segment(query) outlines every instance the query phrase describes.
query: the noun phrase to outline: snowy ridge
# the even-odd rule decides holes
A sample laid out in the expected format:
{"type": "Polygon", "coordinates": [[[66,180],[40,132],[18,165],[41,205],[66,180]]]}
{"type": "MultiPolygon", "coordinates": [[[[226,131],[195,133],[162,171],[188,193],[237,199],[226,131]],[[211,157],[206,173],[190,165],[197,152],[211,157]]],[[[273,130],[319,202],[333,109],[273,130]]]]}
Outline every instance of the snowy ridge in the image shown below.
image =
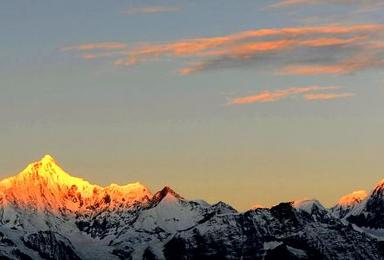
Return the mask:
{"type": "Polygon", "coordinates": [[[295,209],[304,211],[308,213],[312,213],[312,212],[315,208],[322,209],[326,210],[325,209],[318,200],[312,199],[306,199],[302,200],[294,200],[292,204],[295,209]]]}
{"type": "Polygon", "coordinates": [[[335,206],[331,208],[332,213],[337,217],[339,218],[343,218],[348,215],[352,212],[357,212],[362,205],[362,202],[366,199],[368,195],[366,191],[362,190],[358,190],[360,191],[355,191],[340,198],[338,202],[335,206]]]}
{"type": "Polygon", "coordinates": [[[30,164],[22,172],[15,176],[5,179],[0,182],[0,192],[2,205],[12,205],[16,204],[24,208],[30,208],[41,211],[48,211],[52,213],[82,213],[99,208],[109,208],[130,207],[136,203],[148,201],[152,196],[148,188],[139,183],[134,183],[123,186],[112,184],[106,187],[91,184],[83,179],[71,176],[60,167],[51,156],[46,155],[39,161],[30,164]]]}
{"type": "Polygon", "coordinates": [[[143,184],[134,183],[121,186],[114,184],[103,187],[92,184],[83,179],[71,176],[62,169],[51,156],[46,156],[39,161],[30,164],[18,175],[0,181],[0,258],[11,259],[194,259],[378,259],[384,258],[382,245],[379,241],[382,233],[371,228],[373,224],[379,225],[384,212],[383,185],[379,186],[365,199],[357,193],[345,197],[338,205],[344,210],[350,210],[345,217],[335,214],[335,207],[329,210],[325,208],[316,200],[301,200],[279,204],[271,208],[264,208],[258,205],[243,213],[237,211],[223,201],[212,205],[202,200],[187,200],[168,186],[153,195],[143,184]],[[377,217],[366,220],[361,218],[360,214],[377,217]],[[348,224],[348,221],[354,222],[355,228],[348,224]],[[350,216],[358,219],[348,220],[350,216]]]}

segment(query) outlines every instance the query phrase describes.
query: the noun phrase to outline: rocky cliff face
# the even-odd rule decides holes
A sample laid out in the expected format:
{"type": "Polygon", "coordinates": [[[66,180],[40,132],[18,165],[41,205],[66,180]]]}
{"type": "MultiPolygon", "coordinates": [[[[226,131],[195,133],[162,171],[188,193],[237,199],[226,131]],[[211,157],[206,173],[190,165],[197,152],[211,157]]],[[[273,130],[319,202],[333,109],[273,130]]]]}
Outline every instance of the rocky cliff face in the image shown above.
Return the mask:
{"type": "Polygon", "coordinates": [[[62,259],[71,260],[80,260],[80,257],[76,253],[71,242],[63,236],[57,233],[50,231],[38,231],[40,232],[25,235],[22,240],[27,247],[32,249],[38,252],[40,257],[47,259],[53,259],[58,260],[62,259]]]}
{"type": "Polygon", "coordinates": [[[384,210],[382,186],[378,185],[366,199],[355,199],[356,195],[345,204],[340,203],[330,210],[325,208],[316,200],[306,200],[283,203],[271,208],[257,208],[240,213],[230,206],[222,202],[212,205],[202,201],[188,201],[168,187],[152,195],[146,187],[138,183],[123,186],[113,185],[102,187],[91,184],[84,180],[69,175],[60,168],[52,157],[46,156],[40,161],[31,164],[21,173],[0,182],[0,258],[5,259],[210,259],[384,259],[383,248],[379,238],[380,232],[373,233],[367,228],[376,227],[381,228],[384,210]]]}
{"type": "Polygon", "coordinates": [[[165,246],[165,256],[169,259],[276,259],[378,259],[382,257],[379,245],[366,235],[362,234],[343,224],[337,219],[330,217],[327,212],[321,219],[318,214],[309,213],[295,209],[291,203],[282,203],[270,209],[258,209],[239,214],[229,214],[215,215],[203,223],[185,231],[178,232],[165,246]]]}

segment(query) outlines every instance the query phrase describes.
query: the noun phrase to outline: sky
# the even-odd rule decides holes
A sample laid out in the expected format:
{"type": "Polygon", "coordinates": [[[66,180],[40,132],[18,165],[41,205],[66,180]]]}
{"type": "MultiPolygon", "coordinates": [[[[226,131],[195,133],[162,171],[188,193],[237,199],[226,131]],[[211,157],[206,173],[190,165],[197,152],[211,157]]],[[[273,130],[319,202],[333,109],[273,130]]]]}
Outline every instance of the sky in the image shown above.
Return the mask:
{"type": "Polygon", "coordinates": [[[305,198],[317,198],[326,206],[332,206],[339,197],[354,190],[369,189],[383,177],[384,131],[384,27],[383,4],[381,0],[241,0],[179,1],[163,0],[90,0],[76,1],[14,0],[0,2],[0,179],[15,174],[32,161],[36,161],[45,154],[50,154],[70,173],[100,185],[112,183],[124,184],[139,181],[155,192],[167,184],[188,199],[204,199],[210,202],[224,201],[243,211],[255,204],[270,206],[279,202],[305,198]]]}

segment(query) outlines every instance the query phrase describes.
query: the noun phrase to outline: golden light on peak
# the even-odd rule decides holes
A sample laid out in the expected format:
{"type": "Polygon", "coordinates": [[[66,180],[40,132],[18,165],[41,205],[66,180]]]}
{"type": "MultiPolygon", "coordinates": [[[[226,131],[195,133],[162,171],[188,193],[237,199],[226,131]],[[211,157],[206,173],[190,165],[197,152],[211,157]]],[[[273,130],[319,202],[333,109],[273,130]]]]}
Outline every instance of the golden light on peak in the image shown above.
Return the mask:
{"type": "Polygon", "coordinates": [[[259,204],[255,204],[253,205],[252,205],[251,209],[254,209],[265,208],[263,205],[259,204]]]}
{"type": "Polygon", "coordinates": [[[355,204],[360,202],[365,199],[368,195],[366,191],[364,190],[357,190],[359,191],[355,191],[340,198],[340,199],[338,202],[339,205],[343,206],[347,206],[355,204]]]}
{"type": "Polygon", "coordinates": [[[60,212],[65,209],[72,213],[79,212],[84,212],[96,207],[103,208],[129,207],[138,202],[144,202],[150,199],[152,195],[147,187],[138,182],[121,186],[114,184],[104,187],[92,184],[81,178],[71,176],[60,167],[56,163],[53,157],[49,155],[45,155],[41,160],[30,164],[21,172],[17,175],[0,181],[0,195],[2,195],[4,203],[16,203],[27,208],[30,207],[40,210],[49,210],[55,212],[60,212]]]}
{"type": "Polygon", "coordinates": [[[44,155],[40,161],[43,162],[55,162],[55,160],[51,155],[47,154],[45,155],[44,155]]]}

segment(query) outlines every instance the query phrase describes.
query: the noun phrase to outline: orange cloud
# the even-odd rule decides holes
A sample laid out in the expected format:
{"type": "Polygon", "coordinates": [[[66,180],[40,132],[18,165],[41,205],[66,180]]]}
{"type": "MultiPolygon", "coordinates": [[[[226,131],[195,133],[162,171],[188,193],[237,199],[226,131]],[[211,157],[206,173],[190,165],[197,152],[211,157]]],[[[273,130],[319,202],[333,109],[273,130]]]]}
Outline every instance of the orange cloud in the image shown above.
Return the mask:
{"type": "Polygon", "coordinates": [[[179,73],[182,75],[187,75],[192,74],[196,72],[204,70],[205,66],[205,64],[201,62],[199,63],[195,63],[192,65],[188,67],[186,67],[179,69],[179,73]]]}
{"type": "Polygon", "coordinates": [[[353,69],[351,66],[350,68],[340,64],[341,65],[307,65],[309,66],[303,65],[296,65],[288,66],[282,69],[281,68],[280,74],[287,74],[304,75],[308,75],[329,74],[345,74],[349,73],[353,71],[353,69]]]}
{"type": "MultiPolygon", "coordinates": [[[[214,67],[221,67],[220,64],[236,60],[238,64],[245,60],[258,60],[258,55],[262,55],[270,53],[278,54],[282,54],[286,53],[290,50],[299,50],[303,48],[322,48],[326,47],[341,48],[352,48],[357,51],[364,50],[364,46],[369,42],[369,35],[378,33],[384,31],[384,26],[377,24],[364,24],[348,26],[334,25],[311,27],[283,28],[277,29],[263,29],[232,34],[221,37],[215,37],[183,40],[162,44],[149,44],[131,49],[126,57],[120,58],[113,64],[122,65],[131,65],[156,58],[160,58],[164,56],[196,58],[201,59],[190,67],[182,68],[180,72],[185,75],[205,70],[214,67]],[[277,39],[265,39],[273,37],[277,39]]],[[[315,64],[303,74],[343,74],[348,72],[345,67],[340,69],[340,66],[331,66],[323,67],[323,65],[315,64]]],[[[303,67],[286,68],[287,74],[293,74],[287,72],[293,71],[303,70],[303,67]]]]}
{"type": "Polygon", "coordinates": [[[79,56],[84,59],[89,60],[100,58],[108,58],[112,57],[114,58],[122,55],[126,55],[127,52],[123,50],[121,51],[111,51],[95,53],[90,53],[86,52],[79,56]]]}
{"type": "MultiPolygon", "coordinates": [[[[218,37],[209,37],[186,39],[163,43],[148,43],[129,48],[123,43],[110,42],[66,47],[62,51],[81,51],[98,50],[104,53],[93,54],[99,57],[106,57],[115,56],[113,64],[121,66],[130,66],[153,60],[169,57],[177,59],[188,59],[191,65],[179,69],[181,74],[186,75],[206,70],[257,64],[266,61],[273,66],[281,67],[280,74],[299,74],[303,75],[326,74],[345,74],[382,65],[380,60],[384,60],[384,52],[382,41],[384,34],[384,24],[369,24],[341,25],[333,24],[320,26],[304,27],[269,28],[239,32],[218,37]],[[357,59],[350,61],[350,56],[358,56],[363,57],[363,62],[357,59]],[[111,52],[121,48],[121,52],[111,52]]],[[[84,59],[92,57],[85,54],[84,59]]]]}
{"type": "MultiPolygon", "coordinates": [[[[347,39],[339,38],[324,38],[308,40],[292,39],[292,37],[297,38],[298,36],[313,35],[341,35],[355,33],[369,33],[384,30],[384,26],[375,24],[364,24],[360,25],[346,26],[334,25],[311,27],[284,28],[276,29],[263,29],[252,31],[247,31],[220,37],[203,38],[183,40],[164,44],[150,44],[132,49],[126,63],[128,65],[134,64],[133,60],[137,62],[149,58],[156,58],[165,55],[180,57],[183,56],[219,56],[221,55],[236,56],[236,53],[251,54],[255,52],[270,51],[284,48],[290,46],[294,47],[299,45],[317,47],[331,45],[345,44],[355,42],[358,38],[347,39]],[[271,41],[265,41],[259,37],[283,36],[283,39],[271,41]]],[[[120,65],[125,64],[120,61],[120,65]]]]}
{"type": "Polygon", "coordinates": [[[353,93],[311,93],[313,94],[308,94],[304,95],[304,98],[307,100],[330,100],[339,98],[343,98],[355,96],[355,94],[353,93]]]}
{"type": "Polygon", "coordinates": [[[384,59],[369,55],[361,55],[361,54],[343,61],[337,64],[317,65],[290,65],[282,68],[279,72],[281,74],[307,75],[332,74],[347,74],[355,72],[361,70],[373,67],[380,66],[384,64],[384,59]]]}
{"type": "Polygon", "coordinates": [[[181,10],[181,7],[175,6],[149,6],[145,7],[139,7],[131,8],[123,12],[123,14],[130,15],[146,14],[165,13],[176,12],[181,10]]]}
{"type": "Polygon", "coordinates": [[[61,48],[61,51],[82,51],[101,50],[108,50],[123,49],[127,48],[127,45],[125,43],[117,42],[102,42],[98,43],[89,43],[80,45],[72,46],[61,48]]]}
{"type": "Polygon", "coordinates": [[[90,60],[91,59],[96,59],[97,57],[97,55],[93,54],[84,54],[80,56],[84,59],[90,60]]]}
{"type": "Polygon", "coordinates": [[[260,103],[276,101],[294,95],[301,94],[314,91],[323,90],[334,90],[340,88],[339,86],[306,86],[304,87],[296,87],[285,89],[273,91],[263,91],[255,95],[236,98],[233,99],[228,103],[232,105],[237,105],[255,103],[260,103]]]}
{"type": "Polygon", "coordinates": [[[363,40],[363,37],[357,37],[353,38],[346,38],[348,39],[342,38],[321,38],[315,39],[305,40],[299,43],[304,46],[317,47],[331,46],[340,45],[350,44],[353,43],[363,40]]]}

